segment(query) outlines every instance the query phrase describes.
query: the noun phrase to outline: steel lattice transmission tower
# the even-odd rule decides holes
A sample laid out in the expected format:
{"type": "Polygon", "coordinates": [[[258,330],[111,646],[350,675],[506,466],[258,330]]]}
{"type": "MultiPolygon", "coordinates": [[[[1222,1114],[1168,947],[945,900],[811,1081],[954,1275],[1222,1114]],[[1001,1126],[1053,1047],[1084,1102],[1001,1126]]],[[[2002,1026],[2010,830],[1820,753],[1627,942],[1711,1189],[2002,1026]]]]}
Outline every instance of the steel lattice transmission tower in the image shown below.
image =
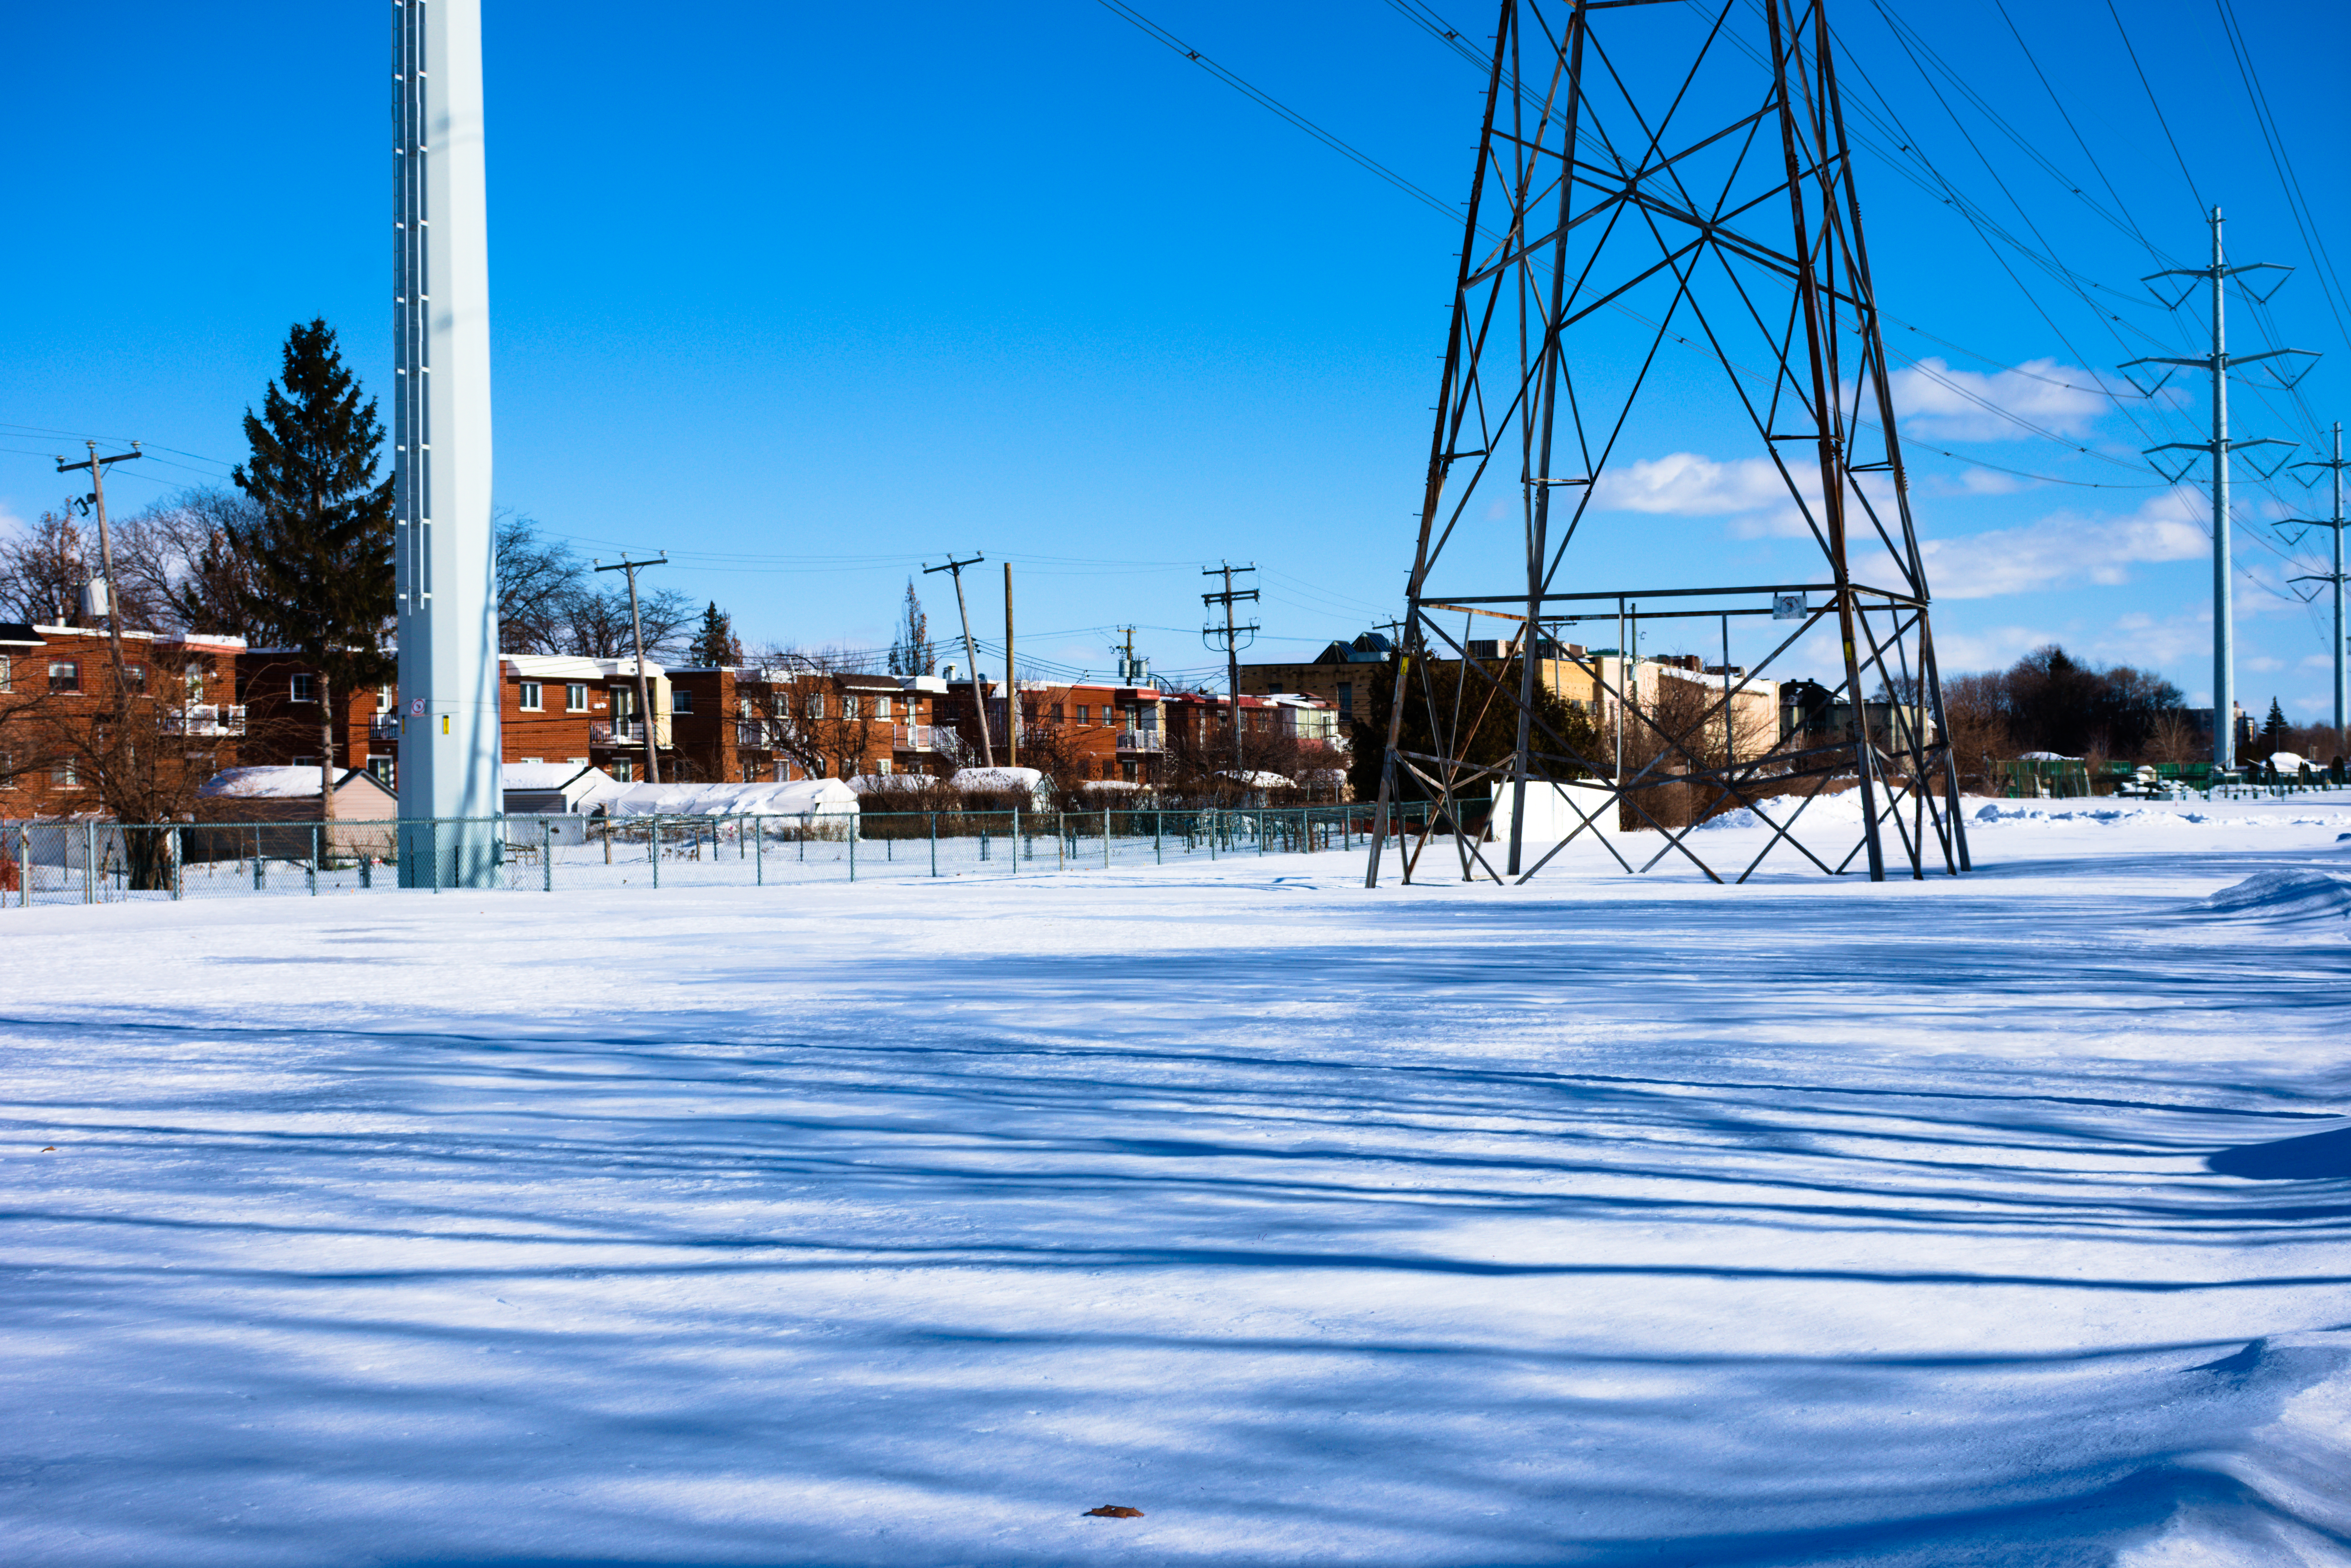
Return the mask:
{"type": "Polygon", "coordinates": [[[1629,871],[1678,852],[1719,882],[1683,827],[1660,827],[1655,853],[1638,867],[1598,827],[1607,811],[1659,825],[1647,803],[1670,783],[1695,807],[1688,815],[1851,779],[1861,806],[1855,831],[1821,853],[1805,841],[1829,815],[1808,801],[1738,877],[1784,844],[1824,871],[1969,867],[1928,621],[1928,587],[1914,530],[1823,0],[1502,0],[1440,386],[1367,883],[1376,883],[1393,800],[1433,797],[1432,828],[1401,848],[1407,874],[1434,831],[1451,831],[1464,876],[1499,873],[1464,821],[1508,810],[1507,872],[1523,882],[1571,840],[1590,832],[1629,871]],[[1593,504],[1668,395],[1679,423],[1716,415],[1817,545],[1824,570],[1799,582],[1708,583],[1705,564],[1724,550],[1719,531],[1676,525],[1654,507],[1632,534],[1593,504]],[[1641,699],[1639,666],[1595,659],[1597,707],[1630,729],[1635,746],[1576,746],[1544,716],[1537,679],[1561,630],[1583,621],[1623,623],[1662,621],[1724,638],[1720,682],[1698,709],[1641,699]],[[1761,680],[1816,630],[1834,633],[1839,682],[1791,735],[1750,723],[1761,680]],[[1772,653],[1732,680],[1729,627],[1739,617],[1777,617],[1772,653]],[[1478,616],[1507,632],[1502,658],[1468,656],[1478,616]],[[1573,803],[1537,838],[1529,790],[1573,803]],[[1638,559],[1636,587],[1593,580],[1609,559],[1638,559]],[[1516,716],[1516,745],[1501,755],[1475,737],[1508,730],[1497,715],[1516,716]]]}

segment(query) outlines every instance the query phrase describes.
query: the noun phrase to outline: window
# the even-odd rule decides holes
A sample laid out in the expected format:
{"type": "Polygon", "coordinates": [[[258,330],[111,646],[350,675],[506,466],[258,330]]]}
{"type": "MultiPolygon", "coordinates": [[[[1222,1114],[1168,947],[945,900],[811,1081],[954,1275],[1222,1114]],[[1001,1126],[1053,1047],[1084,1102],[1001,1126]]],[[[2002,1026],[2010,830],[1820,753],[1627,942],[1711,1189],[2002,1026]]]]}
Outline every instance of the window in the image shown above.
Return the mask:
{"type": "Polygon", "coordinates": [[[587,711],[589,703],[587,685],[576,683],[566,685],[566,711],[575,713],[587,711]]]}
{"type": "Polygon", "coordinates": [[[14,789],[19,788],[11,754],[0,753],[0,789],[14,789]]]}
{"type": "Polygon", "coordinates": [[[1058,724],[1063,722],[1065,716],[1063,704],[1051,704],[1047,712],[1051,722],[1058,724]]]}
{"type": "Polygon", "coordinates": [[[538,712],[543,710],[542,687],[540,683],[534,681],[518,682],[519,707],[524,712],[538,712]]]}
{"type": "Polygon", "coordinates": [[[741,763],[742,781],[747,784],[757,782],[758,765],[755,761],[747,760],[741,763]]]}
{"type": "Polygon", "coordinates": [[[517,759],[518,765],[538,765],[544,763],[544,758],[537,757],[525,757],[517,759]]]}
{"type": "Polygon", "coordinates": [[[782,783],[789,781],[790,768],[789,762],[778,759],[773,765],[774,770],[774,782],[782,783]]]}
{"type": "Polygon", "coordinates": [[[893,716],[892,698],[887,695],[880,695],[875,700],[875,718],[886,720],[893,716]]]}
{"type": "Polygon", "coordinates": [[[893,758],[887,757],[882,757],[877,759],[874,765],[878,774],[886,776],[892,773],[893,766],[893,758]]]}
{"type": "Polygon", "coordinates": [[[202,702],[207,673],[205,666],[200,664],[189,664],[184,670],[184,679],[188,701],[202,702]]]}
{"type": "Polygon", "coordinates": [[[672,697],[673,712],[676,714],[690,714],[694,712],[693,694],[690,689],[673,689],[672,697]]]}
{"type": "Polygon", "coordinates": [[[618,782],[633,782],[635,775],[635,763],[633,758],[622,757],[612,759],[611,766],[613,776],[618,782]]]}
{"type": "Polygon", "coordinates": [[[295,756],[290,760],[290,765],[297,768],[315,768],[319,766],[319,759],[316,755],[310,756],[295,756]]]}
{"type": "Polygon", "coordinates": [[[0,653],[0,692],[13,691],[13,656],[0,653]]]}
{"type": "Polygon", "coordinates": [[[142,664],[126,664],[123,668],[124,682],[127,690],[136,693],[143,693],[147,686],[147,667],[142,664]]]}
{"type": "Polygon", "coordinates": [[[313,702],[317,700],[316,690],[316,675],[308,674],[297,674],[292,676],[290,682],[290,700],[296,702],[313,702]]]}
{"type": "Polygon", "coordinates": [[[388,757],[371,757],[368,761],[367,769],[371,776],[386,788],[395,788],[395,758],[388,757]]]}
{"type": "Polygon", "coordinates": [[[842,718],[847,721],[854,721],[859,718],[861,699],[855,694],[844,695],[842,708],[842,718]]]}
{"type": "Polygon", "coordinates": [[[810,771],[810,776],[816,778],[829,777],[831,764],[829,759],[820,758],[810,771]]]}
{"type": "Polygon", "coordinates": [[[80,787],[75,759],[66,758],[53,764],[50,774],[52,785],[59,789],[75,789],[80,787]]]}
{"type": "Polygon", "coordinates": [[[1351,716],[1353,710],[1353,688],[1351,683],[1339,683],[1336,687],[1338,711],[1343,716],[1351,716]]]}
{"type": "Polygon", "coordinates": [[[812,694],[806,698],[806,716],[811,720],[821,720],[825,716],[825,703],[822,694],[812,694]]]}
{"type": "Polygon", "coordinates": [[[79,690],[79,674],[78,661],[53,661],[47,665],[48,689],[51,693],[74,693],[79,690]]]}
{"type": "Polygon", "coordinates": [[[1090,720],[1091,709],[1090,705],[1080,704],[1075,706],[1075,718],[1077,723],[1081,725],[1088,724],[1090,720]]]}
{"type": "Polygon", "coordinates": [[[612,689],[611,694],[612,712],[616,720],[628,718],[632,715],[634,694],[631,688],[622,687],[612,689]]]}
{"type": "Polygon", "coordinates": [[[389,683],[377,687],[376,698],[379,712],[390,713],[396,707],[395,687],[389,683]]]}

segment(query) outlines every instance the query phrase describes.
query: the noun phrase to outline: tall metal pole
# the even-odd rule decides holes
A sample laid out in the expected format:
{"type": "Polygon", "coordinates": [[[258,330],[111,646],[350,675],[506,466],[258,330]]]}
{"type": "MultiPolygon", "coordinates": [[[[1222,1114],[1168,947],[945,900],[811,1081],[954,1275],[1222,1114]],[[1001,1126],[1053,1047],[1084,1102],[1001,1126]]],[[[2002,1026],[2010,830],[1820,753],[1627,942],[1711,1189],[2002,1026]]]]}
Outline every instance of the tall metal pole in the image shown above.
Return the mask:
{"type": "Polygon", "coordinates": [[[981,743],[983,766],[992,768],[994,765],[986,706],[985,694],[977,665],[976,646],[971,633],[966,600],[960,579],[961,569],[984,560],[983,553],[976,552],[974,557],[960,560],[953,559],[941,567],[924,569],[925,576],[944,570],[951,573],[956,588],[958,608],[981,743]]]}
{"type": "Polygon", "coordinates": [[[2281,527],[2325,527],[2332,532],[2332,570],[2324,576],[2314,574],[2294,577],[2291,581],[2323,581],[2332,586],[2333,641],[2330,661],[2334,680],[2334,722],[2337,734],[2336,755],[2351,757],[2351,731],[2346,728],[2346,577],[2344,532],[2346,526],[2343,497],[2343,474],[2346,465],[2342,450],[2342,423],[2337,421],[2334,425],[2331,457],[2295,465],[2299,467],[2325,467],[2332,471],[2333,502],[2329,518],[2283,518],[2281,527]]]}
{"type": "MultiPolygon", "coordinates": [[[[2147,364],[2207,369],[2212,377],[2211,431],[2209,442],[2169,442],[2147,449],[2148,455],[2169,450],[2202,451],[2212,460],[2211,523],[2213,537],[2214,647],[2212,761],[2216,771],[2226,772],[2234,767],[2236,737],[2233,666],[2232,549],[2230,529],[2231,454],[2235,448],[2293,444],[2271,438],[2238,442],[2229,434],[2227,378],[2235,367],[2286,356],[2316,357],[2308,350],[2279,348],[2233,357],[2226,350],[2224,287],[2230,278],[2258,271],[2289,272],[2288,268],[2267,263],[2228,265],[2224,257],[2222,209],[2215,205],[2211,213],[2211,261],[2208,269],[2175,268],[2147,276],[2151,287],[2157,278],[2191,277],[2210,284],[2211,350],[2208,357],[2147,357],[2127,362],[2123,368],[2147,364]]],[[[2167,302],[2176,307],[2193,295],[2192,284],[2187,295],[2167,302]]],[[[2280,378],[2289,388],[2301,378],[2280,378]]],[[[2185,472],[2166,475],[2176,482],[2185,472]]],[[[2255,293],[2257,303],[2269,295],[2255,293]]]]}
{"type": "Polygon", "coordinates": [[[2221,773],[2234,767],[2233,607],[2231,587],[2232,555],[2230,528],[2229,478],[2230,473],[2224,297],[2226,276],[2223,255],[2221,208],[2215,206],[2211,214],[2212,451],[2212,502],[2214,603],[2214,726],[2213,767],[2221,773]]]}

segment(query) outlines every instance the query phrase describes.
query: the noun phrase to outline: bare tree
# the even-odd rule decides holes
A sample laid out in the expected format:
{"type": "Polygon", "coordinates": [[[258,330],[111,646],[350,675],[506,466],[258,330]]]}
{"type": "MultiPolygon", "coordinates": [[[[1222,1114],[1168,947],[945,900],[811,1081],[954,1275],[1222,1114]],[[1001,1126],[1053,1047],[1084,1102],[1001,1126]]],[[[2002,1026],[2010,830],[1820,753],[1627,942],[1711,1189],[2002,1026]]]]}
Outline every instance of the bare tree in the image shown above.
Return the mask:
{"type": "MultiPolygon", "coordinates": [[[[632,657],[634,653],[628,595],[623,588],[599,590],[582,586],[563,591],[556,598],[562,629],[558,652],[585,657],[606,659],[632,657]]],[[[682,657],[690,631],[699,621],[700,613],[682,592],[664,588],[639,596],[646,655],[656,662],[674,662],[682,657]]]]}
{"type": "Polygon", "coordinates": [[[508,508],[501,508],[496,519],[495,547],[499,599],[498,611],[500,652],[552,655],[567,648],[567,612],[575,596],[594,596],[586,565],[566,542],[543,538],[532,518],[508,508]]]}

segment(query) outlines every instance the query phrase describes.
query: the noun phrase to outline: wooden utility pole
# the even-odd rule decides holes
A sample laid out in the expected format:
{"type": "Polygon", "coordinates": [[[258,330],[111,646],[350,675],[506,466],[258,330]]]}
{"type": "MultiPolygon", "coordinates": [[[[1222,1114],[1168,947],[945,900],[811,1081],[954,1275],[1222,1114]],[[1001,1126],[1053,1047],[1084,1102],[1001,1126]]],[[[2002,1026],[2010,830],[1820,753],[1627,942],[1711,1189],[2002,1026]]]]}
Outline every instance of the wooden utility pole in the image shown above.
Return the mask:
{"type": "Polygon", "coordinates": [[[1014,600],[1011,565],[1008,560],[1004,563],[1005,593],[1006,666],[1006,685],[1008,706],[1006,727],[1007,767],[1018,768],[1018,745],[1020,729],[1019,699],[1014,656],[1014,600]]]}
{"type": "Polygon", "coordinates": [[[963,568],[984,560],[983,553],[976,552],[972,558],[959,560],[953,559],[941,567],[925,567],[925,576],[944,570],[953,575],[957,598],[959,617],[966,648],[980,737],[983,766],[992,768],[994,765],[985,706],[985,695],[977,667],[976,649],[971,633],[966,600],[959,578],[963,568]]]}
{"type": "Polygon", "coordinates": [[[1237,627],[1232,608],[1237,601],[1259,600],[1259,590],[1235,591],[1231,585],[1235,572],[1254,573],[1254,565],[1235,569],[1228,562],[1216,569],[1204,569],[1204,575],[1223,576],[1224,591],[1203,594],[1205,605],[1223,605],[1225,623],[1220,634],[1215,627],[1203,635],[1213,643],[1219,633],[1228,655],[1233,745],[1233,764],[1237,786],[1245,788],[1242,745],[1242,716],[1238,682],[1238,637],[1243,633],[1253,634],[1259,628],[1257,622],[1237,627]]]}
{"type": "MultiPolygon", "coordinates": [[[[55,459],[58,474],[87,470],[92,476],[93,490],[89,499],[96,518],[99,540],[102,575],[98,585],[99,592],[90,595],[89,612],[105,614],[117,693],[120,702],[128,699],[118,604],[112,583],[113,575],[110,529],[103,491],[103,473],[107,465],[144,456],[136,440],[130,452],[99,457],[95,441],[86,442],[89,455],[84,461],[69,464],[59,455],[55,459]]],[[[331,756],[325,760],[331,768],[331,756]]]]}
{"type": "Polygon", "coordinates": [[[655,717],[652,710],[635,573],[640,568],[666,564],[665,550],[656,559],[640,561],[626,559],[610,566],[591,560],[595,571],[622,570],[626,574],[632,618],[632,641],[635,653],[636,686],[643,732],[643,750],[649,783],[662,783],[658,761],[655,717]]]}

